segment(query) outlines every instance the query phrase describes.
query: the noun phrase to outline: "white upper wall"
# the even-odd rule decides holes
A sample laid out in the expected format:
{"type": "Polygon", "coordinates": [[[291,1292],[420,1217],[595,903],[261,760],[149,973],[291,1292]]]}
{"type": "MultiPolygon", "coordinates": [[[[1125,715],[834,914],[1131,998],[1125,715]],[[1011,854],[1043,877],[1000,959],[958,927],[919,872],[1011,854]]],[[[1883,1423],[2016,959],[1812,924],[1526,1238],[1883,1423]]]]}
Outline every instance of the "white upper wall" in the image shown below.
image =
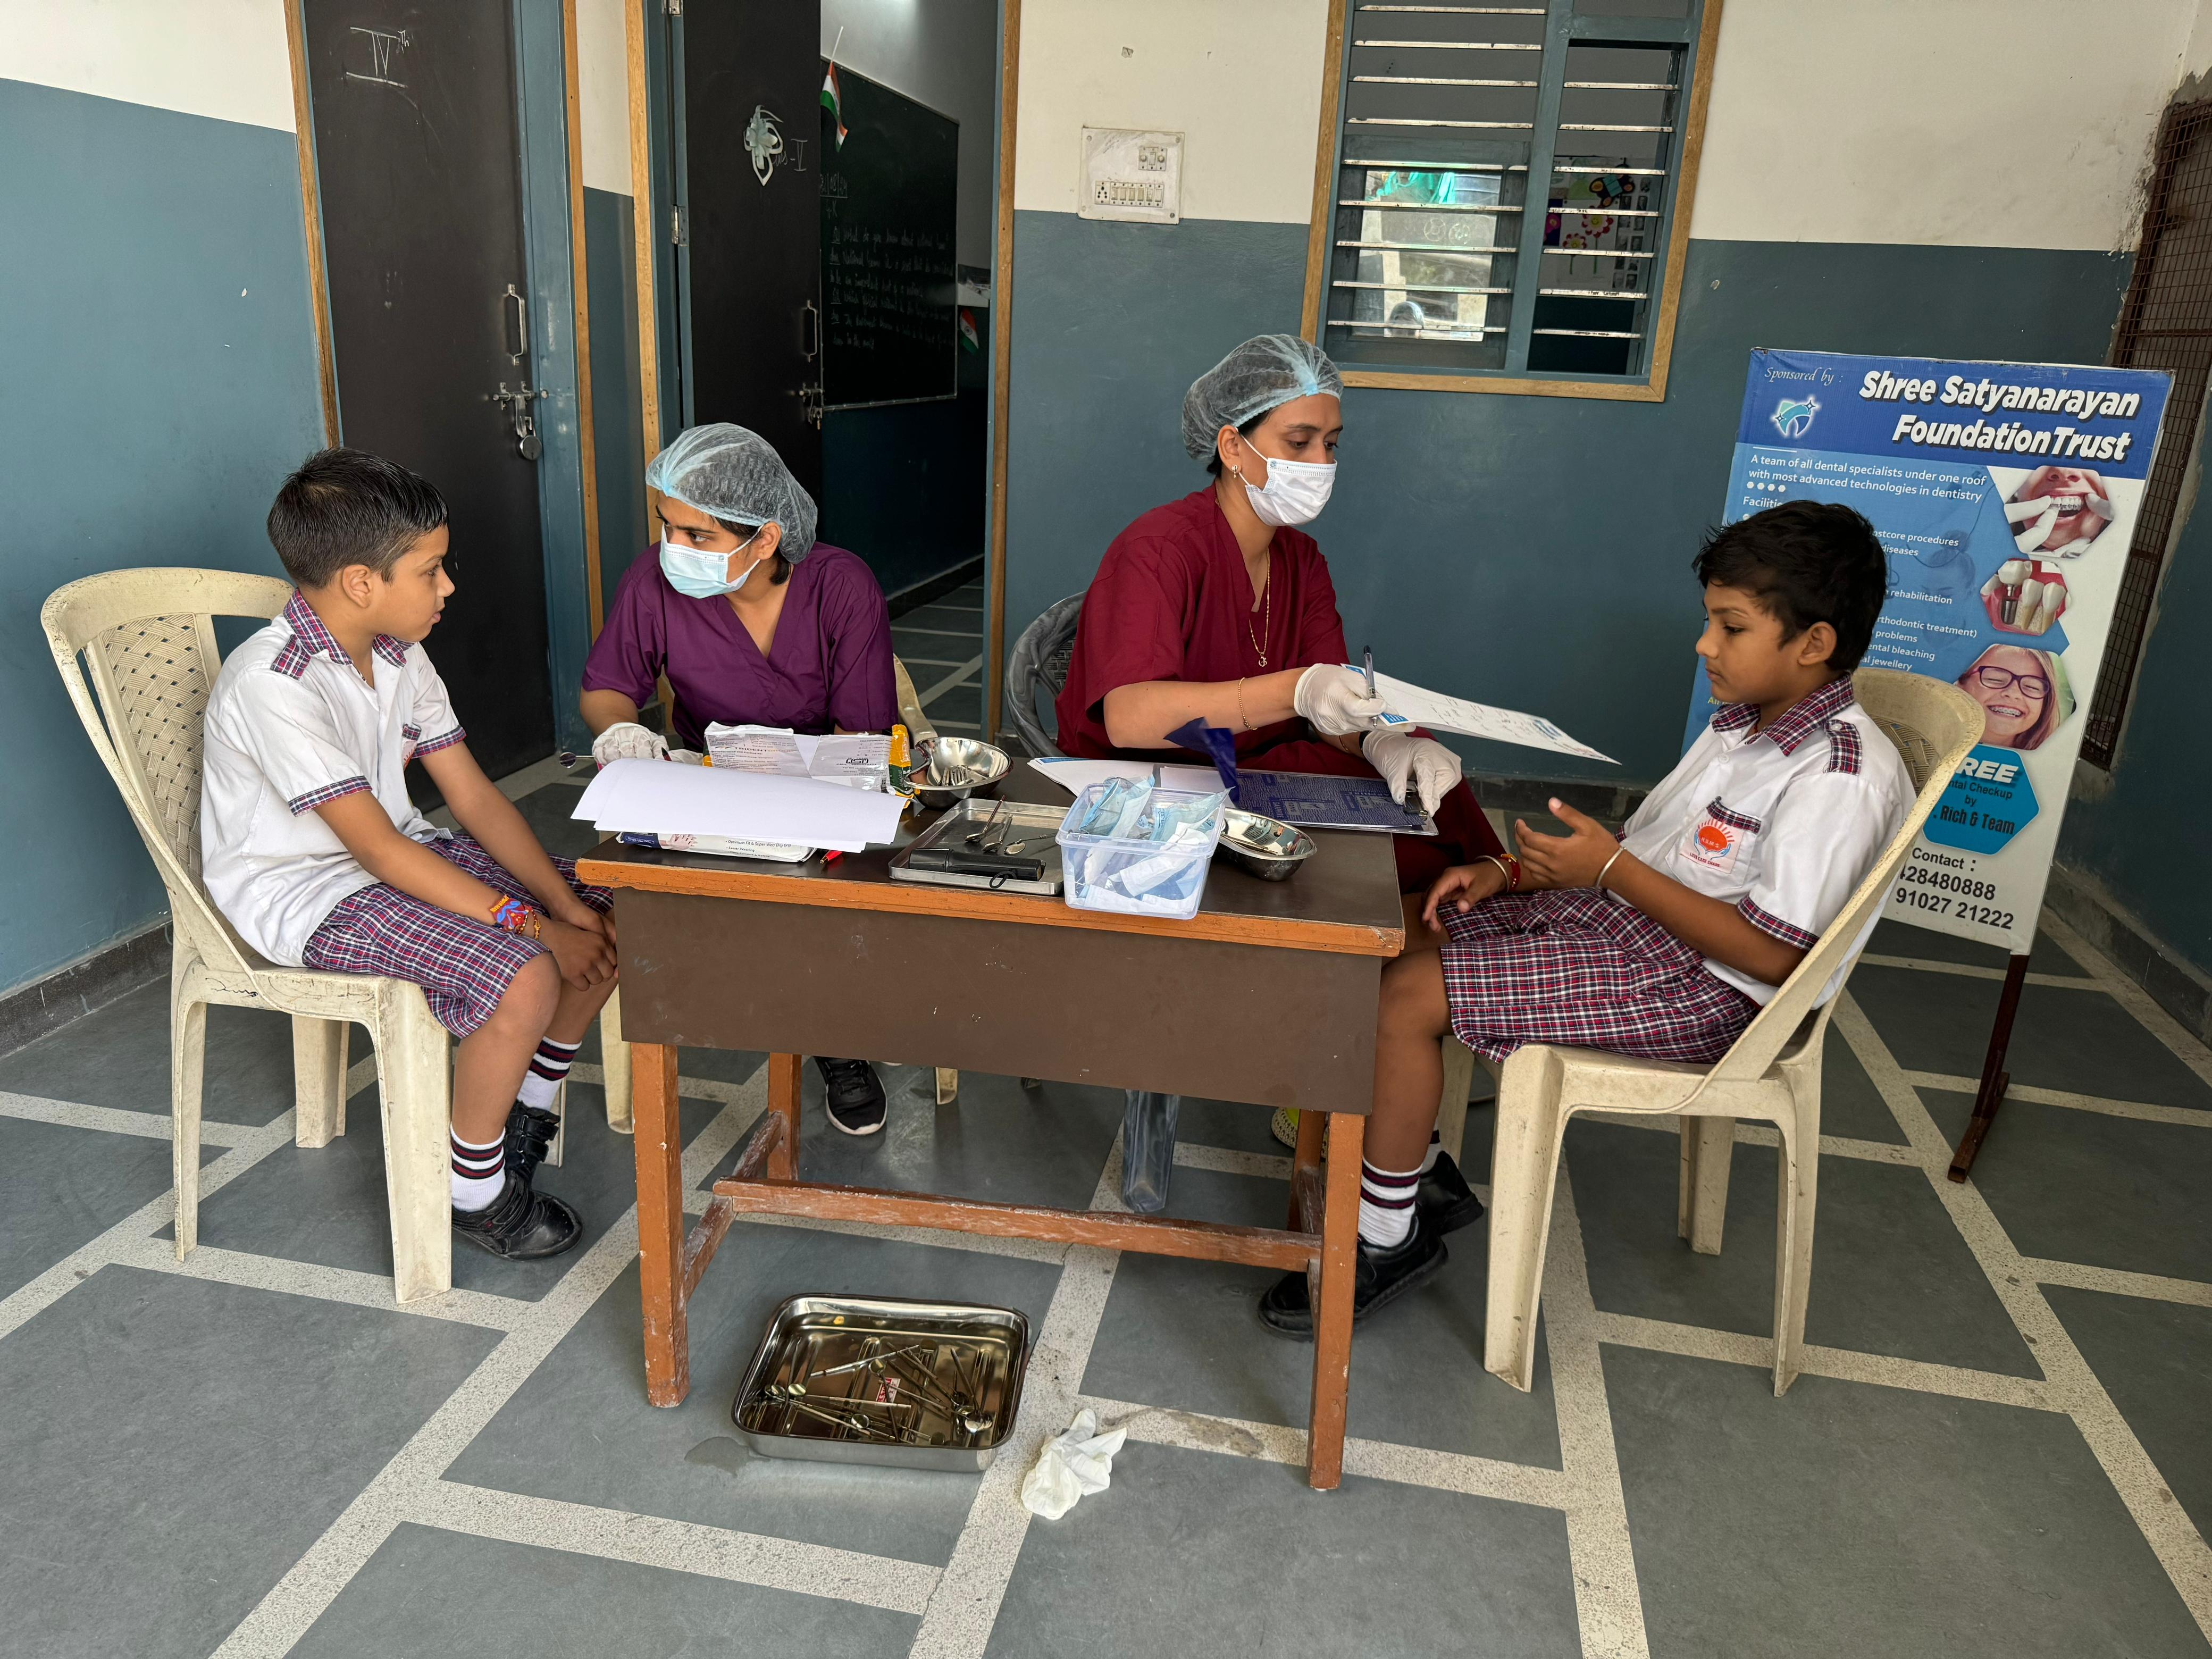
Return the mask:
{"type": "Polygon", "coordinates": [[[627,196],[632,194],[629,125],[629,74],[623,0],[576,0],[580,127],[583,181],[586,187],[627,196]]]}
{"type": "Polygon", "coordinates": [[[289,53],[283,0],[0,0],[0,76],[125,101],[293,132],[295,127],[289,53]]]}
{"type": "Polygon", "coordinates": [[[1021,14],[1016,207],[1073,213],[1078,206],[1080,132],[1085,125],[1183,131],[1182,216],[1194,218],[1304,223],[1310,215],[1328,0],[1024,0],[1021,14]]]}
{"type": "Polygon", "coordinates": [[[2194,0],[1727,0],[1691,230],[1699,238],[2103,250],[2131,248],[2141,208],[2137,186],[2160,111],[2178,83],[2200,9],[2194,0]]]}

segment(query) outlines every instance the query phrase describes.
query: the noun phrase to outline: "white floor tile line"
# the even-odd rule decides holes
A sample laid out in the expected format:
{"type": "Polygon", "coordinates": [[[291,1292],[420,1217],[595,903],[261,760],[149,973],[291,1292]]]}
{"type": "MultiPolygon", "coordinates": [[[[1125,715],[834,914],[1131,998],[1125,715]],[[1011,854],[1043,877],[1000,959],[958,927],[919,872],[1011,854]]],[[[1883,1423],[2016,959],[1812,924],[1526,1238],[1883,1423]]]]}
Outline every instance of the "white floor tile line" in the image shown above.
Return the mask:
{"type": "MultiPolygon", "coordinates": [[[[1840,994],[1833,1020],[1921,1157],[1929,1182],[2045,1373],[2051,1402],[2071,1417],[2202,1631],[2212,1640],[2212,1553],[2036,1284],[2034,1275],[1973,1183],[1953,1183],[1946,1176],[1952,1150],[1867,1016],[1847,990],[1840,994]]],[[[2059,942],[2079,960],[2087,959],[2078,941],[2057,933],[2059,942]]]]}
{"type": "MultiPolygon", "coordinates": [[[[172,1120],[168,1115],[95,1106],[0,1091],[0,1116],[56,1125],[167,1141],[172,1138],[172,1120]]],[[[201,1132],[203,1145],[222,1147],[238,1146],[255,1133],[252,1127],[204,1121],[201,1132]]]]}
{"type": "MultiPolygon", "coordinates": [[[[2022,1377],[1864,1352],[1807,1345],[1802,1375],[2054,1412],[2063,1411],[2044,1379],[2022,1377]]],[[[1601,1311],[1595,1316],[1599,1339],[1601,1342],[1749,1366],[1770,1373],[1774,1361],[1771,1338],[1601,1311]]]]}
{"type": "Polygon", "coordinates": [[[980,654],[954,666],[954,670],[927,688],[917,693],[917,702],[925,710],[940,696],[969,682],[971,676],[982,666],[983,658],[980,654]]]}
{"type": "Polygon", "coordinates": [[[927,623],[909,623],[902,618],[892,623],[894,640],[902,634],[917,634],[980,640],[983,636],[981,631],[940,627],[927,623]]]}
{"type": "MultiPolygon", "coordinates": [[[[1869,966],[1899,969],[2001,981],[2007,977],[2008,969],[1975,964],[1868,952],[1861,954],[1857,962],[1869,966]]],[[[2059,988],[2098,991],[2108,990],[2104,981],[2094,976],[2031,971],[2027,976],[2027,984],[2059,988]]]]}
{"type": "MultiPolygon", "coordinates": [[[[1037,1330],[1024,1382],[1024,1393],[1013,1435],[983,1474],[965,1523],[909,1650],[909,1659],[981,1659],[1032,1518],[1018,1502],[1018,1487],[1043,1441],[1065,1429],[1076,1409],[1080,1385],[1118,1266],[1120,1252],[1080,1246],[1069,1248],[1058,1285],[1037,1330]]],[[[1121,1211],[1121,1150],[1117,1134],[1089,1207],[1121,1211]]]]}
{"type": "Polygon", "coordinates": [[[2039,924],[2065,951],[2101,982],[2104,988],[2203,1082],[2212,1087],[2212,1053],[2135,982],[2121,973],[2115,964],[2063,921],[2046,910],[2039,924]]]}
{"type": "Polygon", "coordinates": [[[1558,1175],[1541,1300],[1567,1502],[1565,1505],[1582,1644],[1584,1659],[1648,1659],[1649,1650],[1621,1477],[1600,1352],[1601,1336],[1569,1171],[1563,1159],[1558,1175]]]}
{"type": "Polygon", "coordinates": [[[909,1614],[921,1613],[940,1578],[939,1569],[922,1564],[761,1534],[439,1480],[412,1495],[404,1519],[461,1534],[858,1603],[909,1614]]]}
{"type": "Polygon", "coordinates": [[[2024,1258],[2024,1266],[2039,1284],[2212,1308],[2212,1283],[2149,1274],[2046,1259],[2024,1258]]]}
{"type": "MultiPolygon", "coordinates": [[[[2212,1128],[2212,1111],[2100,1097],[2012,1082],[2008,1085],[2006,1101],[2015,1101],[2191,1127],[2212,1128]]],[[[1973,1096],[1979,1090],[1979,1079],[1916,1071],[1902,1072],[1905,1081],[1914,1087],[1973,1096]]]]}
{"type": "MultiPolygon", "coordinates": [[[[1568,1507],[1567,1478],[1559,1470],[1348,1436],[1344,1465],[1347,1474],[1558,1510],[1568,1507]]],[[[1307,1460],[1307,1431],[1303,1429],[1085,1395],[1077,1403],[1096,1411],[1103,1427],[1124,1427],[1132,1441],[1303,1467],[1307,1460]]]]}
{"type": "MultiPolygon", "coordinates": [[[[1820,1143],[1821,1155],[1919,1168],[1921,1158],[1910,1146],[1823,1134],[1820,1143]]],[[[1658,1132],[1679,1137],[1680,1119],[1667,1115],[1592,1111],[1575,1113],[1575,1116],[1619,1127],[1658,1132]]],[[[1733,1137],[1735,1145],[1778,1146],[1778,1134],[1771,1125],[1739,1121],[1733,1137]]]]}
{"type": "Polygon", "coordinates": [[[119,1247],[113,1258],[116,1264],[257,1290],[313,1297],[392,1313],[453,1321],[502,1331],[513,1328],[532,1304],[520,1299],[459,1289],[402,1305],[394,1302],[392,1277],[226,1249],[202,1243],[183,1261],[179,1261],[168,1240],[149,1237],[119,1247]]]}

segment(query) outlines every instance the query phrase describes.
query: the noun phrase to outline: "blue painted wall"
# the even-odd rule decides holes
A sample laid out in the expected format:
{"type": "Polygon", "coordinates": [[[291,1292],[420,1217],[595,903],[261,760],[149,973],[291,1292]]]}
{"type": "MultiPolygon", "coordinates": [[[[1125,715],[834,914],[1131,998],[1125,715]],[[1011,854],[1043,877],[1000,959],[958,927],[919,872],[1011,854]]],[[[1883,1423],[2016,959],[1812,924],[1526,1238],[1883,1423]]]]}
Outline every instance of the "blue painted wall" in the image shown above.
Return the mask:
{"type": "Polygon", "coordinates": [[[2212,623],[2212,503],[2201,495],[2170,556],[2109,788],[2091,775],[2090,793],[2070,804],[2061,841],[2061,861],[2096,877],[2167,946],[2206,974],[2212,974],[2212,888],[2198,875],[2212,809],[2212,704],[2200,655],[2212,623]]]}
{"type": "Polygon", "coordinates": [[[13,82],[0,83],[0,517],[9,537],[0,588],[11,647],[0,652],[0,753],[9,787],[0,793],[0,838],[10,849],[0,922],[0,989],[32,979],[155,921],[167,908],[156,876],[65,696],[38,629],[38,609],[51,591],[85,574],[139,564],[276,570],[261,523],[280,478],[323,441],[294,137],[290,134],[13,82]]]}
{"type": "MultiPolygon", "coordinates": [[[[1352,390],[1335,497],[1314,529],[1330,562],[1351,644],[1370,643],[1389,672],[1478,698],[1541,712],[1623,763],[1619,772],[1502,745],[1463,744],[1473,765],[1494,773],[1657,780],[1677,756],[1698,611],[1686,568],[1702,530],[1721,509],[1749,350],[1759,345],[2071,362],[2100,361],[2130,266],[2124,258],[2081,252],[1692,240],[1668,398],[1660,404],[1467,393],[1352,390]]],[[[1139,513],[1206,481],[1179,445],[1179,402],[1189,381],[1249,334],[1297,329],[1306,233],[1297,225],[1187,221],[1176,227],[1125,226],[1030,211],[1017,215],[1006,623],[1009,639],[1050,601],[1085,586],[1111,537],[1139,513]]]]}

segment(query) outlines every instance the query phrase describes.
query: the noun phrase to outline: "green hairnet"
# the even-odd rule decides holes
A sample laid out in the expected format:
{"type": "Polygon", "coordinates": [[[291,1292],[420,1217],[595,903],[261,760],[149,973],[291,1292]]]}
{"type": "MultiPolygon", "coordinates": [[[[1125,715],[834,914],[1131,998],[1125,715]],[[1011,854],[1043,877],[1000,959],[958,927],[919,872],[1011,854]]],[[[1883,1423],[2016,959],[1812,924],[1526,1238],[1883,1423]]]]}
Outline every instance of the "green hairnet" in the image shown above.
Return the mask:
{"type": "Polygon", "coordinates": [[[817,514],[815,501],[799,485],[772,445],[757,434],[735,424],[713,423],[687,428],[653,459],[645,473],[648,487],[717,519],[756,526],[775,522],[782,532],[778,550],[793,564],[804,558],[814,544],[817,514]]]}
{"type": "Polygon", "coordinates": [[[1212,454],[1222,427],[1242,428],[1246,422],[1295,398],[1321,393],[1341,397],[1344,384],[1334,362],[1316,345],[1291,334],[1267,334],[1241,343],[1188,388],[1182,409],[1182,434],[1188,455],[1201,459],[1212,454]]]}

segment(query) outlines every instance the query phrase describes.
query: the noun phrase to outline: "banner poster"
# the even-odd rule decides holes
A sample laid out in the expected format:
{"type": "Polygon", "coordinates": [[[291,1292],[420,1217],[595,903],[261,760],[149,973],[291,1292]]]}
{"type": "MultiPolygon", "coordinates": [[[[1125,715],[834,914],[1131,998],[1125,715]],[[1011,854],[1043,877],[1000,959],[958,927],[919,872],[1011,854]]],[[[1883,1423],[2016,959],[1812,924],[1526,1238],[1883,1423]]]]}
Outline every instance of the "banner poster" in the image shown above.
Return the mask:
{"type": "MultiPolygon", "coordinates": [[[[1846,504],[1869,518],[1888,557],[1889,596],[1863,662],[1958,684],[1986,710],[1985,732],[1943,795],[1885,905],[1885,916],[2027,954],[2032,945],[2082,732],[2171,383],[2165,372],[1758,349],[1753,355],[1732,467],[1725,518],[1729,523],[1791,498],[1846,504]]],[[[1711,696],[1699,661],[1684,747],[1711,720],[1711,696]]]]}

